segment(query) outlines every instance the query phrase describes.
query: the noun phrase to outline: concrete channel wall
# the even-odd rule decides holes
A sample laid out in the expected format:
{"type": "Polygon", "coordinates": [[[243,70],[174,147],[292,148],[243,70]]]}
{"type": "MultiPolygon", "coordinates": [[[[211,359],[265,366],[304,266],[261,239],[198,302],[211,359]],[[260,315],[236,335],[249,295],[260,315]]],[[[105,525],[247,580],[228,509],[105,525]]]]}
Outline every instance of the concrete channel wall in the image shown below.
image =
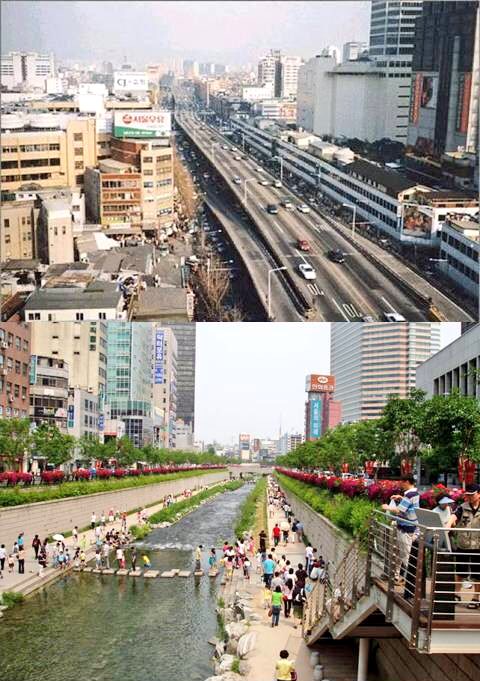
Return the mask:
{"type": "Polygon", "coordinates": [[[103,510],[107,515],[110,508],[128,511],[160,501],[168,494],[179,494],[188,489],[194,490],[202,486],[207,486],[220,481],[229,479],[229,472],[225,470],[198,476],[194,476],[142,486],[63,499],[35,503],[0,509],[0,543],[4,543],[9,551],[20,532],[25,532],[27,549],[29,548],[34,535],[38,534],[42,540],[53,533],[71,531],[75,525],[81,528],[88,526],[94,510],[98,519],[103,510]]]}
{"type": "Polygon", "coordinates": [[[350,546],[351,542],[346,536],[327,519],[312,509],[289,490],[282,488],[283,491],[293,511],[296,518],[301,520],[304,526],[304,532],[313,547],[318,548],[318,554],[328,561],[329,567],[333,568],[339,564],[350,546]]]}

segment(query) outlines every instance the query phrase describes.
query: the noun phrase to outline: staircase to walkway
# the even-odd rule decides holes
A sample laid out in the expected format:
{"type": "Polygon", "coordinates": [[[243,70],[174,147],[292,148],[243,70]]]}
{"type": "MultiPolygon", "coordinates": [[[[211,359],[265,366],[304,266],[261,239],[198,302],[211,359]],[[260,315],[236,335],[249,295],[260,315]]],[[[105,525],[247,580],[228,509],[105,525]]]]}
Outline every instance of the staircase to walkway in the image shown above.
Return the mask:
{"type": "Polygon", "coordinates": [[[358,654],[357,647],[354,642],[350,640],[340,641],[333,641],[324,639],[317,642],[312,649],[318,651],[320,656],[319,662],[323,667],[323,677],[329,681],[357,681],[357,676],[358,654]]]}

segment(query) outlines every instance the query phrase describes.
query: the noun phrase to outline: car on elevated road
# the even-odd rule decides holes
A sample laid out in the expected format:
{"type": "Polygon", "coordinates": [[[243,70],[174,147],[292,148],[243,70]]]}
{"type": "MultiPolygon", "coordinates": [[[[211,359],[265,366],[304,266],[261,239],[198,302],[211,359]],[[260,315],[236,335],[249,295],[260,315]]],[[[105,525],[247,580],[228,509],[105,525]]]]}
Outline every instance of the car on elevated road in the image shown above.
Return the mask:
{"type": "Polygon", "coordinates": [[[297,244],[297,248],[301,251],[306,252],[310,252],[311,248],[310,244],[307,240],[303,239],[298,239],[297,244]]]}
{"type": "Polygon", "coordinates": [[[294,204],[288,199],[283,199],[280,203],[285,209],[290,211],[294,210],[294,204]]]}
{"type": "Polygon", "coordinates": [[[237,184],[241,184],[242,179],[238,176],[234,176],[232,179],[233,183],[237,184]]]}
{"type": "Polygon", "coordinates": [[[404,322],[407,320],[403,316],[396,312],[384,312],[383,315],[385,321],[388,322],[404,322]]]}
{"type": "Polygon", "coordinates": [[[309,213],[310,211],[310,207],[307,205],[303,203],[297,206],[298,211],[302,212],[303,213],[309,213]]]}
{"type": "Polygon", "coordinates": [[[305,279],[310,280],[315,280],[316,278],[316,273],[312,266],[309,263],[303,262],[298,267],[299,272],[305,279]]]}
{"type": "Polygon", "coordinates": [[[327,254],[328,258],[333,262],[341,264],[345,262],[344,252],[339,249],[332,249],[334,250],[329,250],[327,254]]]}
{"type": "Polygon", "coordinates": [[[273,186],[277,188],[281,188],[282,186],[282,182],[279,180],[275,180],[273,184],[273,186]]]}
{"type": "Polygon", "coordinates": [[[259,184],[263,186],[267,186],[271,184],[270,183],[268,180],[264,179],[260,180],[259,179],[259,184]]]}
{"type": "Polygon", "coordinates": [[[278,214],[279,210],[277,205],[275,204],[268,204],[267,207],[267,212],[271,214],[278,214]]]}

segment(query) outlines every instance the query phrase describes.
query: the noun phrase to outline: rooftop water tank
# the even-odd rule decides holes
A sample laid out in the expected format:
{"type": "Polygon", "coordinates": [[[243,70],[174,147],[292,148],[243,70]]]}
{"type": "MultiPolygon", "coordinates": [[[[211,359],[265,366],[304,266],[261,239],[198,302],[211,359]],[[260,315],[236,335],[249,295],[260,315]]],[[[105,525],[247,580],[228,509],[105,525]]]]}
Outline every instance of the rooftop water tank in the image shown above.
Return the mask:
{"type": "Polygon", "coordinates": [[[34,129],[60,129],[60,120],[57,114],[50,113],[40,113],[29,116],[30,127],[34,129]]]}
{"type": "Polygon", "coordinates": [[[14,113],[7,113],[0,116],[1,125],[1,129],[7,131],[19,130],[23,129],[25,123],[25,119],[22,115],[14,113]]]}

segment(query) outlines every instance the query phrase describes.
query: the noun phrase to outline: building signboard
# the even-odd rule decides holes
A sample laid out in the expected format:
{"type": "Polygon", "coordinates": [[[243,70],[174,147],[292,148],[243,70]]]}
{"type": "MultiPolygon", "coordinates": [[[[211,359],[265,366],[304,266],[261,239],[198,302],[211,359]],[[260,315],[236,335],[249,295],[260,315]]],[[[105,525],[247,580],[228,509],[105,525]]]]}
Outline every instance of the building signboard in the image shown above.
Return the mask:
{"type": "Polygon", "coordinates": [[[164,331],[160,329],[157,329],[155,335],[155,354],[154,377],[154,384],[164,384],[164,331]]]}
{"type": "Polygon", "coordinates": [[[171,133],[171,113],[166,111],[154,111],[128,110],[126,111],[115,111],[114,120],[114,136],[118,138],[150,138],[169,137],[171,133]]]}
{"type": "Polygon", "coordinates": [[[67,419],[68,417],[67,426],[70,429],[74,427],[74,405],[69,405],[68,408],[67,415],[68,413],[67,419]]]}
{"type": "Polygon", "coordinates": [[[420,104],[421,108],[436,109],[437,100],[438,77],[430,75],[422,75],[422,84],[420,104]]]}
{"type": "Polygon", "coordinates": [[[37,369],[37,355],[31,355],[30,360],[29,385],[33,385],[36,383],[37,369]]]}
{"type": "Polygon", "coordinates": [[[321,436],[322,424],[322,399],[311,400],[308,404],[310,412],[309,417],[309,439],[316,439],[321,436]]]}
{"type": "Polygon", "coordinates": [[[410,105],[410,122],[414,124],[418,124],[423,82],[423,73],[417,73],[412,80],[412,85],[410,105]]]}
{"type": "Polygon", "coordinates": [[[456,131],[463,134],[467,134],[468,125],[472,79],[472,73],[461,73],[459,76],[459,85],[457,99],[456,126],[456,131]]]}
{"type": "Polygon", "coordinates": [[[102,432],[104,431],[105,423],[105,419],[103,414],[100,414],[98,417],[98,429],[101,433],[102,432]]]}
{"type": "Polygon", "coordinates": [[[139,92],[144,92],[148,91],[148,76],[146,72],[138,72],[114,71],[113,89],[114,93],[139,92]]]}
{"type": "Polygon", "coordinates": [[[308,375],[306,378],[306,392],[333,392],[335,388],[335,377],[331,375],[318,375],[308,375]]]}
{"type": "Polygon", "coordinates": [[[421,238],[430,239],[432,234],[432,223],[433,221],[431,212],[428,211],[427,207],[415,206],[405,206],[403,213],[403,232],[406,236],[421,238]]]}

